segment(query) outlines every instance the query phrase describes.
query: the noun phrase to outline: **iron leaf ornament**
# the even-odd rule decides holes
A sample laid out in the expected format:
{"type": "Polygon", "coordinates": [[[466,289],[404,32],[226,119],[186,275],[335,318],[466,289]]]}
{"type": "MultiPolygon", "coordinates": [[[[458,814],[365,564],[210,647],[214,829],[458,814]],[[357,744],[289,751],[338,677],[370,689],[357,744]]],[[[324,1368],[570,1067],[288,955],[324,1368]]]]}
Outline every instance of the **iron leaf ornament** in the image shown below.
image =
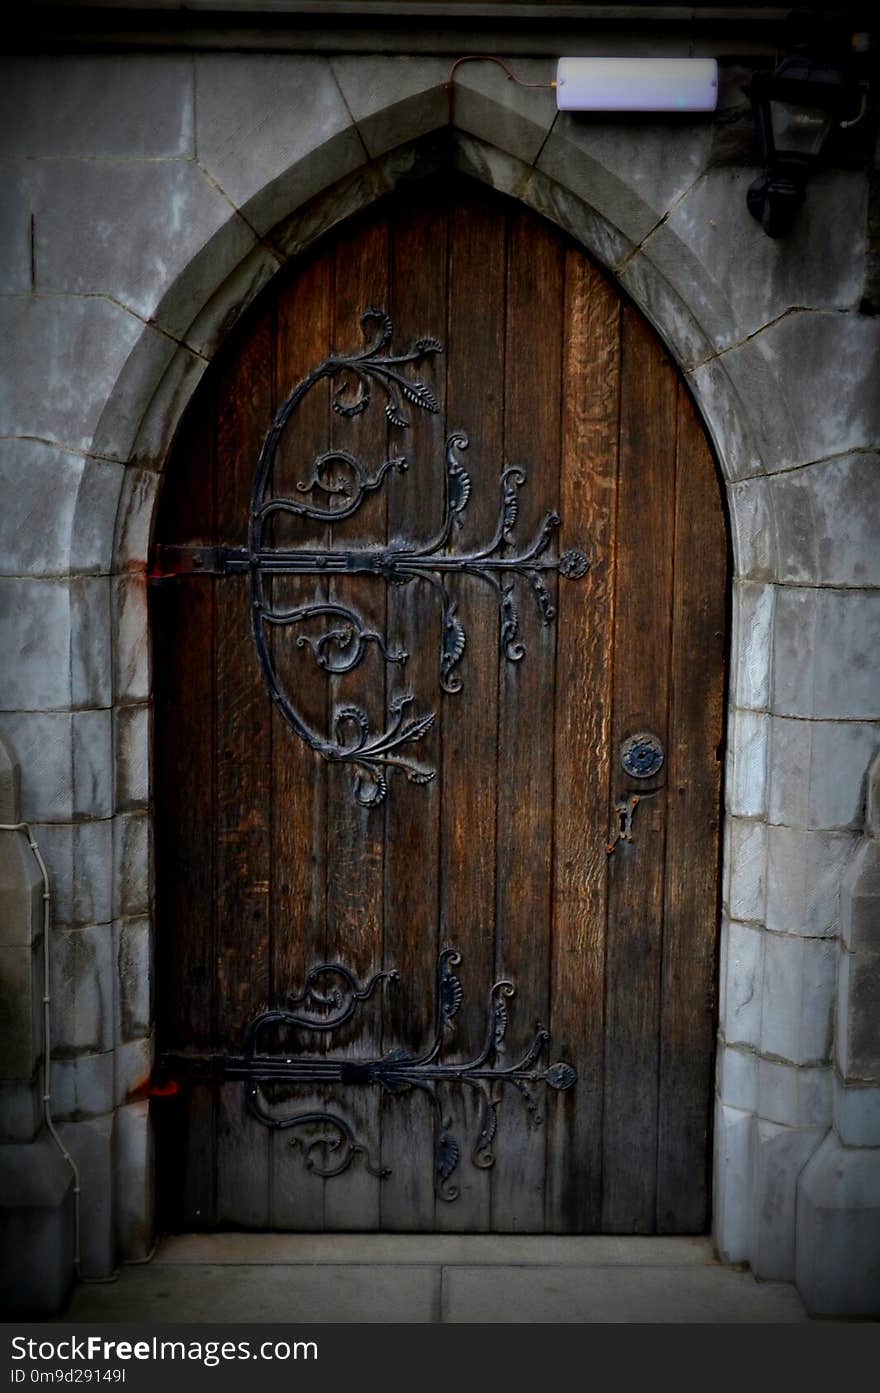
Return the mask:
{"type": "Polygon", "coordinates": [[[393,325],[385,311],[369,307],[360,318],[366,344],[358,353],[330,355],[299,383],[279,410],[264,440],[253,483],[247,548],[222,548],[222,571],[249,573],[253,639],[270,695],[298,737],[326,762],[352,766],[355,801],[368,808],[380,804],[387,796],[389,775],[396,770],[416,785],[432,782],[436,772],[419,761],[413,749],[434,725],[436,712],[411,715],[412,692],[392,693],[382,728],[374,731],[365,710],[356,705],[340,705],[333,711],[328,732],[317,731],[303,718],[279,674],[267,637],[272,627],[302,627],[296,641],[328,675],[340,676],[358,667],[371,647],[391,666],[404,666],[409,654],[369,627],[356,609],[335,597],[286,608],[274,604],[269,581],[274,575],[310,575],[316,577],[374,576],[396,586],[424,582],[434,590],[443,615],[438,677],[442,691],[453,695],[463,688],[457,669],[467,647],[467,636],[446,581],[450,575],[469,575],[488,585],[498,608],[500,649],[507,662],[519,662],[525,654],[516,595],[516,581],[527,581],[543,623],[552,624],[556,611],[544,577],[554,572],[571,581],[585,577],[590,564],[583,550],[572,548],[556,559],[548,554],[561,521],[557,512],[548,512],[530,543],[517,545],[518,491],[528,479],[522,467],[508,467],[501,471],[496,529],[485,545],[467,553],[453,547],[473,489],[460,455],[470,444],[464,431],[450,432],[445,445],[443,516],[435,536],[423,545],[403,540],[357,548],[283,548],[269,546],[266,531],[274,517],[285,514],[335,526],[353,517],[370,495],[384,488],[390,475],[408,471],[407,457],[393,454],[372,471],[345,449],[332,449],[316,457],[309,475],[297,483],[294,497],[275,496],[271,489],[273,466],[282,433],[307,394],[323,379],[333,382],[332,409],[343,418],[359,417],[369,408],[375,387],[382,391],[386,418],[394,430],[407,427],[406,405],[435,414],[440,407],[433,389],[412,370],[444,350],[435,338],[421,338],[407,352],[392,352],[393,325]]]}

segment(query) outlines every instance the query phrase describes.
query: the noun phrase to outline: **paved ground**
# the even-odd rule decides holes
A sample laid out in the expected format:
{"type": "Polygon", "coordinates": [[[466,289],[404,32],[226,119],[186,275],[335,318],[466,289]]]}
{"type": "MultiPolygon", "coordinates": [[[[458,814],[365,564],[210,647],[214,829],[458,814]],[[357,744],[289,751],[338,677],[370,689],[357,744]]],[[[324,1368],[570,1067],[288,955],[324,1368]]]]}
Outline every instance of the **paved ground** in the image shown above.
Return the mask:
{"type": "Polygon", "coordinates": [[[223,1234],[166,1238],[149,1264],[124,1267],[115,1283],[77,1287],[65,1319],[87,1321],[439,1322],[538,1323],[627,1322],[791,1323],[809,1319],[794,1288],[786,1283],[757,1283],[750,1274],[718,1264],[707,1239],[445,1236],[223,1234]]]}

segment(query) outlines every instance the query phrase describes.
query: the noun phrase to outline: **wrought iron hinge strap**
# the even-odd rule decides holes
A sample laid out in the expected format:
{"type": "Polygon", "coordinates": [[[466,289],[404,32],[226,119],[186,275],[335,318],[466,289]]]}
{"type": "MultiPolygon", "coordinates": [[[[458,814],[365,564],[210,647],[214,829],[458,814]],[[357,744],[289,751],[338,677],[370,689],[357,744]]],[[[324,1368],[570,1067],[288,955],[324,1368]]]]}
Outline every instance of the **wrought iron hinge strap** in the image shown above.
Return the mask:
{"type": "Polygon", "coordinates": [[[273,1054],[259,1052],[261,1039],[271,1028],[315,1030],[330,1033],[351,1018],[359,1003],[367,999],[381,981],[396,982],[396,971],[378,973],[362,988],[348,968],[338,963],[320,964],[309,971],[304,989],[290,1004],[311,1008],[311,1015],[292,1010],[266,1011],[248,1025],[242,1052],[221,1054],[165,1053],[159,1059],[159,1073],[178,1082],[243,1082],[248,1109],[258,1122],[274,1130],[324,1127],[328,1132],[306,1143],[306,1165],[325,1178],[342,1173],[359,1154],[373,1174],[383,1176],[391,1173],[372,1164],[367,1148],[356,1139],[348,1121],[331,1111],[273,1112],[261,1093],[262,1085],[304,1085],[379,1086],[394,1099],[415,1088],[431,1097],[435,1116],[435,1186],[442,1199],[454,1200],[460,1191],[449,1182],[460,1160],[460,1147],[442,1107],[438,1087],[462,1082],[477,1091],[481,1102],[479,1128],[471,1154],[474,1164],[484,1168],[495,1164],[493,1147],[501,1087],[512,1084],[519,1092],[531,1123],[536,1126],[543,1120],[533,1091],[542,1085],[558,1091],[570,1090],[578,1080],[574,1068],[563,1060],[541,1067],[537,1063],[550,1041],[549,1032],[539,1025],[530,1044],[513,1064],[502,1064],[508,1017],[506,1001],[515,994],[512,982],[496,981],[489,994],[486,1036],[482,1050],[470,1061],[444,1062],[441,1057],[445,1041],[463,1001],[461,982],[453,970],[462,959],[455,948],[441,952],[437,967],[435,1031],[429,1048],[418,1057],[398,1048],[379,1058],[358,1059],[300,1055],[279,1047],[273,1054]],[[342,1154],[323,1166],[312,1158],[313,1150],[324,1147],[328,1158],[342,1150],[342,1154]]]}
{"type": "Polygon", "coordinates": [[[267,636],[267,627],[331,621],[318,635],[301,634],[296,643],[309,648],[323,670],[340,675],[358,666],[373,642],[388,663],[403,664],[408,655],[367,628],[361,614],[335,598],[286,609],[276,607],[266,587],[267,578],[283,575],[374,575],[398,586],[425,579],[439,596],[442,613],[439,686],[448,694],[462,690],[456,669],[466,649],[466,635],[444,577],[449,574],[475,576],[489,585],[498,604],[500,650],[509,662],[521,661],[525,653],[513,588],[516,579],[527,580],[544,624],[553,622],[557,610],[544,578],[549,572],[580,580],[591,564],[582,550],[575,548],[554,559],[547,554],[561,522],[557,513],[547,512],[532,542],[517,549],[512,538],[518,515],[517,491],[527,480],[519,466],[502,469],[497,523],[488,544],[462,555],[450,547],[471,495],[471,481],[459,457],[469,438],[460,430],[448,435],[445,453],[443,520],[433,539],[420,545],[402,539],[379,547],[278,549],[267,545],[267,528],[277,513],[336,524],[354,515],[368,494],[381,487],[390,473],[406,471],[406,457],[394,455],[371,473],[353,455],[337,448],[317,457],[310,476],[296,485],[300,498],[270,496],[269,488],[276,451],[284,430],[300,402],[319,381],[343,377],[332,398],[333,409],[345,418],[360,415],[370,404],[372,385],[378,384],[386,396],[386,416],[392,428],[406,427],[402,401],[431,412],[440,410],[432,389],[403,370],[443,351],[436,339],[422,338],[406,353],[387,352],[392,336],[392,323],[384,311],[368,308],[360,318],[367,344],[360,353],[330,356],[296,387],[279,410],[263,442],[252,487],[247,547],[165,547],[158,550],[152,578],[156,583],[176,576],[250,574],[252,637],[270,694],[297,735],[324,760],[353,765],[355,798],[364,806],[378,805],[386,795],[388,771],[400,769],[411,782],[423,784],[434,779],[434,771],[414,762],[406,747],[424,738],[436,719],[433,711],[412,718],[405,713],[414,698],[408,692],[391,695],[384,731],[374,734],[366,712],[356,705],[336,708],[328,734],[313,730],[299,713],[277,670],[267,636]],[[305,501],[318,493],[326,502],[305,501]],[[353,378],[355,395],[345,396],[353,378]]]}

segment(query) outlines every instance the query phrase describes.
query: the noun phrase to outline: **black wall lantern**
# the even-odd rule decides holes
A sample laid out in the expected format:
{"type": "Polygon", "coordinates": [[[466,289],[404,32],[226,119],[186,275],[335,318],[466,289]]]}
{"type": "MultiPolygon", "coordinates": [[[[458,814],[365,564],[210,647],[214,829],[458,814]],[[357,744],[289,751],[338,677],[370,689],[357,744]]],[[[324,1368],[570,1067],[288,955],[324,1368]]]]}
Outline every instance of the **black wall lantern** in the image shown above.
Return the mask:
{"type": "Polygon", "coordinates": [[[768,235],[776,239],[789,231],[805,193],[809,172],[822,158],[837,130],[858,122],[865,109],[866,89],[848,76],[843,68],[798,55],[784,59],[773,72],[757,72],[745,90],[753,105],[759,146],[766,171],[749,187],[746,205],[768,235]]]}

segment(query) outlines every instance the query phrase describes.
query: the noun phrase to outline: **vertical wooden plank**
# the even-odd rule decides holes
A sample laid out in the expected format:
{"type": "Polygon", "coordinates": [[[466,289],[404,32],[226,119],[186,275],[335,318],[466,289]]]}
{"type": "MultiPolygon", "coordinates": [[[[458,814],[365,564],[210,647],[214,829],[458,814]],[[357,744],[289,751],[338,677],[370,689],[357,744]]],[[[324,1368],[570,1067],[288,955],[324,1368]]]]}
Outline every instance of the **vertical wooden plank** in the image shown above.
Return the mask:
{"type": "MultiPolygon", "coordinates": [[[[468,1060],[481,1050],[486,1028],[486,997],[494,976],[497,689],[499,628],[495,599],[478,578],[448,576],[448,586],[468,641],[457,670],[462,691],[442,696],[441,946],[459,948],[463,957],[458,972],[464,991],[464,1002],[447,1045],[446,1058],[468,1060]]],[[[497,519],[497,478],[503,462],[504,315],[506,219],[498,204],[458,199],[450,212],[447,432],[463,430],[471,442],[462,459],[473,483],[469,504],[450,549],[471,551],[491,538],[497,519]]],[[[437,1201],[436,1224],[440,1231],[486,1231],[491,1219],[490,1173],[471,1164],[471,1146],[479,1133],[480,1111],[474,1090],[451,1087],[443,1092],[463,1154],[453,1182],[460,1192],[455,1202],[437,1201]]]]}
{"type": "MultiPolygon", "coordinates": [[[[155,823],[157,951],[157,1050],[207,1049],[213,1046],[214,976],[214,625],[213,581],[190,577],[166,582],[151,589],[154,691],[154,749],[155,823]]],[[[213,1116],[211,1090],[201,1092],[157,1104],[161,1145],[168,1161],[159,1191],[161,1223],[188,1226],[213,1223],[214,1165],[213,1116]]],[[[209,394],[197,415],[189,414],[178,439],[164,479],[157,535],[164,544],[214,543],[214,396],[209,394]]]]}
{"type": "Polygon", "coordinates": [[[721,491],[706,437],[685,388],[679,383],[671,709],[667,775],[669,790],[661,1013],[657,1225],[659,1233],[703,1233],[708,1221],[707,1167],[715,1006],[715,980],[721,761],[727,621],[726,567],[721,562],[727,547],[721,491]]]}
{"type": "Polygon", "coordinates": [[[604,1049],[604,996],[607,863],[606,849],[611,729],[611,664],[614,605],[613,591],[620,386],[620,301],[615,291],[579,250],[567,250],[564,325],[563,422],[560,553],[574,546],[586,551],[592,567],[585,581],[559,586],[557,623],[554,890],[551,1035],[553,1057],[573,1062],[579,1074],[575,1088],[548,1097],[547,1229],[553,1232],[595,1232],[601,1227],[601,1189],[604,1049]]]}
{"type": "MultiPolygon", "coordinates": [[[[525,656],[517,663],[501,657],[499,679],[496,952],[496,975],[515,984],[505,1045],[505,1058],[512,1063],[523,1054],[539,1025],[546,1028],[549,1018],[549,984],[553,873],[552,862],[556,627],[542,617],[528,582],[518,577],[512,586],[525,656]]],[[[518,551],[537,534],[547,514],[558,508],[560,467],[561,338],[564,285],[564,254],[558,235],[524,212],[511,212],[508,239],[504,441],[505,464],[521,467],[527,480],[518,491],[519,514],[508,549],[518,551]]],[[[497,1113],[496,1164],[492,1174],[492,1226],[499,1231],[542,1232],[545,1206],[546,1102],[543,1085],[534,1092],[538,1112],[534,1117],[514,1090],[507,1088],[497,1113]]],[[[557,576],[547,571],[543,579],[555,609],[557,601],[557,576]]]]}
{"type": "MultiPolygon", "coordinates": [[[[346,764],[328,766],[327,853],[327,958],[348,965],[363,982],[383,967],[384,806],[362,807],[353,796],[355,770],[346,764]]],[[[360,316],[368,307],[384,307],[388,302],[388,227],[384,219],[343,231],[336,244],[333,346],[342,353],[361,346],[360,316]]],[[[344,1174],[329,1181],[325,1187],[325,1218],[328,1229],[369,1230],[379,1226],[379,1181],[360,1156],[344,1174]]],[[[332,708],[354,705],[365,709],[374,732],[384,729],[387,719],[385,663],[375,644],[371,644],[359,668],[331,681],[332,708]]],[[[331,423],[332,444],[355,455],[371,473],[386,459],[387,436],[381,389],[376,387],[368,410],[353,418],[334,417],[331,423]]],[[[353,1019],[334,1034],[327,1046],[333,1054],[361,1058],[377,1057],[381,1049],[382,990],[360,1005],[353,1019]]],[[[376,1166],[380,1151],[380,1102],[376,1088],[368,1085],[334,1088],[334,1099],[376,1166]]],[[[377,577],[354,576],[331,582],[330,593],[361,614],[368,628],[383,634],[386,620],[386,584],[377,577]]],[[[386,536],[386,494],[377,489],[352,518],[330,529],[334,547],[381,544],[386,536]]]]}
{"type": "MultiPolygon", "coordinates": [[[[386,808],[386,833],[384,949],[386,964],[399,970],[400,980],[386,998],[383,1015],[383,1053],[398,1047],[420,1055],[431,1044],[435,1005],[435,970],[438,942],[440,758],[439,720],[412,753],[419,762],[438,771],[432,784],[416,785],[395,777],[386,808]]],[[[423,338],[446,339],[447,209],[441,200],[427,205],[403,206],[392,223],[391,276],[395,339],[401,350],[423,338]]],[[[411,371],[433,385],[441,410],[436,415],[408,404],[406,411],[410,424],[400,445],[392,441],[388,451],[406,453],[408,468],[404,476],[388,475],[388,538],[427,543],[440,525],[444,487],[444,409],[446,356],[430,358],[411,371]]],[[[382,1097],[382,1163],[393,1172],[380,1191],[383,1230],[431,1230],[434,1223],[433,1111],[429,1098],[417,1089],[403,1095],[382,1097]]],[[[442,627],[441,608],[431,585],[422,580],[388,590],[388,641],[409,654],[405,668],[390,670],[390,688],[414,693],[413,714],[440,710],[439,674],[442,627]]]]}
{"type": "MultiPolygon", "coordinates": [[[[248,1022],[268,1005],[269,969],[271,706],[251,640],[249,587],[246,576],[228,576],[215,586],[216,660],[216,796],[217,1038],[225,1045],[237,1045],[248,1022]]],[[[246,541],[251,485],[260,445],[272,412],[274,381],[274,312],[266,312],[236,357],[231,373],[218,383],[218,401],[215,492],[218,540],[232,545],[246,541]]],[[[218,1220],[262,1227],[268,1220],[268,1132],[247,1114],[241,1084],[221,1085],[218,1096],[218,1220]]]]}
{"type": "MultiPolygon", "coordinates": [[[[326,856],[327,771],[325,762],[299,739],[277,707],[272,710],[272,844],[271,963],[273,1004],[284,1006],[287,995],[301,990],[309,969],[325,960],[327,875],[326,856]]],[[[277,300],[276,399],[279,408],[300,381],[331,352],[334,263],[332,251],[322,251],[306,263],[277,300]]],[[[281,1131],[271,1135],[271,1223],[276,1229],[321,1230],[324,1222],[324,1180],[304,1165],[298,1134],[281,1131]]],[[[313,477],[314,459],[327,449],[329,425],[329,384],[316,385],[302,401],[278,444],[272,487],[275,496],[298,497],[297,485],[313,477]]],[[[310,648],[297,644],[302,634],[316,635],[318,620],[305,625],[272,627],[270,636],[275,667],[298,712],[319,735],[327,731],[328,683],[310,648]]],[[[327,544],[328,529],[325,523],[279,514],[270,541],[274,547],[305,547],[327,544]]],[[[272,584],[273,605],[280,611],[327,599],[327,584],[313,577],[276,577],[272,584]]],[[[275,1089],[273,1107],[288,1113],[322,1110],[328,1100],[319,1090],[275,1089]]],[[[322,1054],[326,1043],[318,1032],[303,1032],[297,1040],[297,1053],[322,1054]]],[[[307,500],[323,507],[324,497],[316,491],[307,500]]]]}
{"type": "Polygon", "coordinates": [[[611,786],[613,799],[638,794],[642,800],[635,815],[633,843],[620,842],[610,860],[606,1011],[603,1229],[613,1232],[651,1232],[655,1227],[658,1042],[665,844],[665,769],[652,781],[630,779],[620,765],[621,746],[629,734],[652,730],[666,745],[669,675],[675,461],[676,375],[646,323],[628,307],[623,314],[621,435],[616,573],[616,612],[611,786]]]}

